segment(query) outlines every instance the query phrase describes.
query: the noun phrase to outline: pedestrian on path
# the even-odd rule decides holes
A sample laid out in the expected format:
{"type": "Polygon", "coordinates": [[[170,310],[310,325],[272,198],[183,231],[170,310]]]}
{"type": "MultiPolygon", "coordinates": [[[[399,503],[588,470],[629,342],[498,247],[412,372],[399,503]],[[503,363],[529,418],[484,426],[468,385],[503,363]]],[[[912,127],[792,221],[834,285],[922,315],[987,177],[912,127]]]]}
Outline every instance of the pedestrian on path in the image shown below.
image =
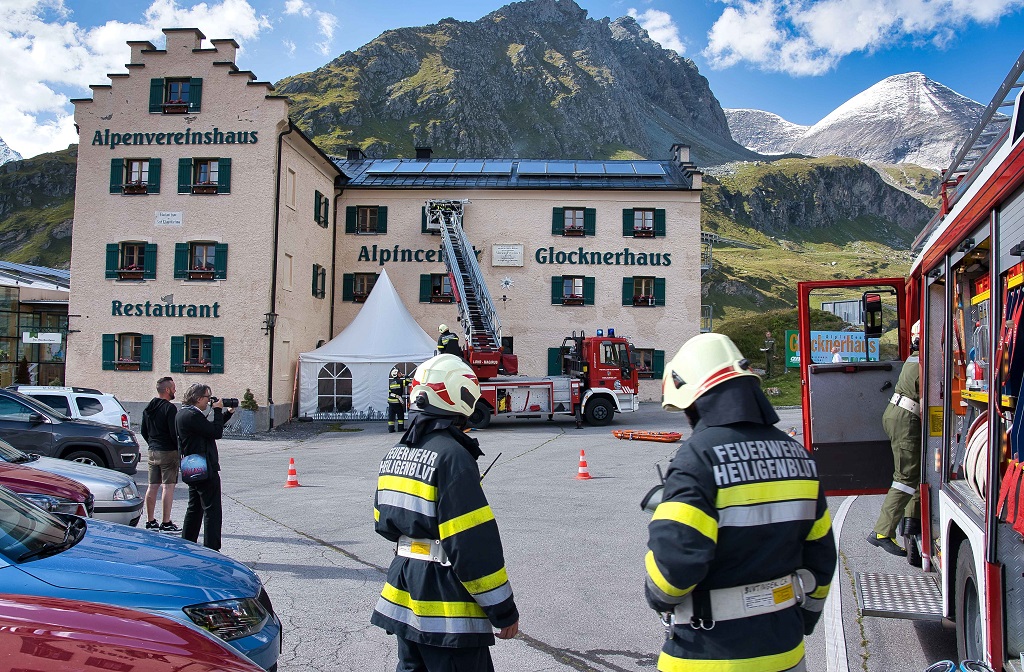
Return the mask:
{"type": "Polygon", "coordinates": [[[168,376],[159,379],[156,384],[157,397],[153,398],[142,413],[141,434],[147,443],[148,463],[148,486],[145,497],[145,503],[147,518],[146,529],[177,534],[181,529],[171,521],[174,491],[179,475],[180,460],[175,422],[177,407],[171,402],[175,399],[176,387],[172,378],[168,376]],[[158,494],[161,489],[161,523],[155,519],[155,507],[158,494]]]}

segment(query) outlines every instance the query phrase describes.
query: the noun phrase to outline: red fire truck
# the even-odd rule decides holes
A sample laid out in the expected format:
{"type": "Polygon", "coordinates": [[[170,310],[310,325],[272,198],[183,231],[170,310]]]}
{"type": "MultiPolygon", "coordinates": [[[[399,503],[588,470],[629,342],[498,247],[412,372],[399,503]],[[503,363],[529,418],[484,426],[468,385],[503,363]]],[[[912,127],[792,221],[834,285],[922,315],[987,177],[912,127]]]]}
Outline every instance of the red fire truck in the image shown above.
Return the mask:
{"type": "Polygon", "coordinates": [[[466,344],[464,354],[480,380],[482,395],[469,422],[470,427],[485,428],[494,416],[536,417],[569,414],[596,426],[608,425],[616,412],[633,412],[639,408],[637,358],[628,339],[600,332],[592,337],[574,333],[565,339],[557,352],[561,374],[541,377],[518,376],[518,361],[514,355],[502,353],[500,322],[475,255],[462,227],[464,200],[429,200],[426,204],[427,226],[440,231],[442,239],[442,256],[446,265],[466,344]]]}
{"type": "Polygon", "coordinates": [[[921,370],[922,464],[921,486],[922,534],[918,540],[923,562],[922,571],[896,576],[860,572],[855,581],[862,614],[887,617],[954,621],[960,658],[987,661],[994,669],[1022,671],[1021,654],[1024,649],[1024,498],[1021,460],[1024,449],[1024,422],[1017,421],[1017,403],[1024,405],[1024,337],[1018,345],[1024,302],[1024,114],[1020,95],[1023,53],[987,108],[982,119],[943,175],[941,210],[914,242],[916,257],[909,277],[800,283],[800,361],[803,396],[805,444],[814,452],[825,487],[833,494],[880,493],[888,490],[892,475],[892,452],[880,421],[909,350],[909,330],[916,320],[921,322],[920,361],[921,370]],[[827,331],[819,308],[823,301],[858,298],[863,312],[863,331],[827,331]],[[826,353],[831,342],[854,344],[848,361],[834,361],[826,353]]]}

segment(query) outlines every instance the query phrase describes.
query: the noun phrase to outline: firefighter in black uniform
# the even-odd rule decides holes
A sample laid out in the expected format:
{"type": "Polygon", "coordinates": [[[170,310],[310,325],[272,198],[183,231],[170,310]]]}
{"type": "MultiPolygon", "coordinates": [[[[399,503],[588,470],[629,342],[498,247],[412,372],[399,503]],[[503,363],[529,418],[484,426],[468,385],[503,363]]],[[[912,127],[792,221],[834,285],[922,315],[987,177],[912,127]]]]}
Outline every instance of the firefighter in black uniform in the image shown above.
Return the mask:
{"type": "Polygon", "coordinates": [[[389,433],[395,432],[396,420],[398,430],[404,432],[405,412],[406,407],[405,400],[405,395],[409,382],[409,378],[401,376],[397,367],[393,367],[390,373],[389,381],[388,406],[388,429],[389,433]]]}
{"type": "Polygon", "coordinates": [[[463,359],[463,351],[460,346],[458,336],[450,331],[448,325],[442,324],[438,326],[439,336],[437,342],[437,348],[438,354],[451,354],[463,359]]]}
{"type": "Polygon", "coordinates": [[[398,672],[492,672],[493,666],[488,647],[494,644],[495,636],[506,640],[517,635],[519,616],[505,567],[498,527],[481,487],[477,458],[482,455],[477,441],[462,431],[480,395],[479,383],[471,368],[459,358],[444,353],[427,360],[414,371],[410,397],[417,412],[411,416],[409,429],[381,461],[374,507],[375,531],[397,545],[396,556],[389,567],[385,584],[370,622],[398,636],[398,672]]]}
{"type": "Polygon", "coordinates": [[[660,670],[734,671],[739,669],[772,672],[804,669],[804,635],[813,631],[827,595],[837,559],[828,508],[813,460],[803,446],[773,426],[779,418],[760,388],[760,381],[731,340],[722,334],[704,333],[686,342],[665,369],[663,383],[663,408],[686,413],[694,434],[680,448],[667,471],[662,498],[649,526],[645,590],[649,605],[661,613],[670,632],[656,666],[660,670]]]}

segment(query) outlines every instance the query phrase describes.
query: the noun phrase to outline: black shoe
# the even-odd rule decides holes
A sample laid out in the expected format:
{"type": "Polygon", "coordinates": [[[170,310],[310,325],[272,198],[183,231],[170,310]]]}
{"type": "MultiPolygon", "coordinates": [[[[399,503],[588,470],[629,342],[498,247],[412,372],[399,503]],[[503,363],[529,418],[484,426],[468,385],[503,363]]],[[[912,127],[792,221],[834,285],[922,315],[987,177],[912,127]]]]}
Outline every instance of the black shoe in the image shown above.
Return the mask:
{"type": "Polygon", "coordinates": [[[145,525],[145,529],[150,530],[158,530],[160,526],[155,519],[153,520],[147,521],[145,525]]]}
{"type": "Polygon", "coordinates": [[[874,546],[881,548],[891,554],[902,557],[907,556],[907,551],[899,546],[893,538],[883,537],[879,538],[878,535],[872,532],[867,536],[867,541],[874,546]]]}
{"type": "Polygon", "coordinates": [[[161,532],[174,533],[180,533],[181,529],[177,525],[172,522],[165,522],[160,525],[159,529],[161,532]]]}
{"type": "Polygon", "coordinates": [[[904,537],[920,535],[921,533],[921,522],[919,518],[914,518],[906,517],[902,519],[899,532],[904,537]]]}
{"type": "Polygon", "coordinates": [[[922,556],[919,547],[917,537],[913,536],[904,537],[905,547],[906,545],[907,560],[910,565],[918,568],[922,567],[922,556]]]}
{"type": "Polygon", "coordinates": [[[390,433],[395,433],[396,430],[393,428],[389,428],[388,431],[390,433]]]}

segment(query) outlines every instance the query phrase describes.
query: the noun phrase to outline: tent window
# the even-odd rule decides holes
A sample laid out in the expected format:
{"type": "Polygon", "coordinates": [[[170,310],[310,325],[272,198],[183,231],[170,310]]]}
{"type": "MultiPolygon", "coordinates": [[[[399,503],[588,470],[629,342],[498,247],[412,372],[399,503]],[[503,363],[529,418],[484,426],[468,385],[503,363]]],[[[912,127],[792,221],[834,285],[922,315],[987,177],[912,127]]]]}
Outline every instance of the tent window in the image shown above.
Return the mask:
{"type": "Polygon", "coordinates": [[[345,364],[338,362],[324,364],[318,374],[318,399],[317,404],[318,412],[344,413],[352,410],[352,375],[350,370],[345,364]]]}

